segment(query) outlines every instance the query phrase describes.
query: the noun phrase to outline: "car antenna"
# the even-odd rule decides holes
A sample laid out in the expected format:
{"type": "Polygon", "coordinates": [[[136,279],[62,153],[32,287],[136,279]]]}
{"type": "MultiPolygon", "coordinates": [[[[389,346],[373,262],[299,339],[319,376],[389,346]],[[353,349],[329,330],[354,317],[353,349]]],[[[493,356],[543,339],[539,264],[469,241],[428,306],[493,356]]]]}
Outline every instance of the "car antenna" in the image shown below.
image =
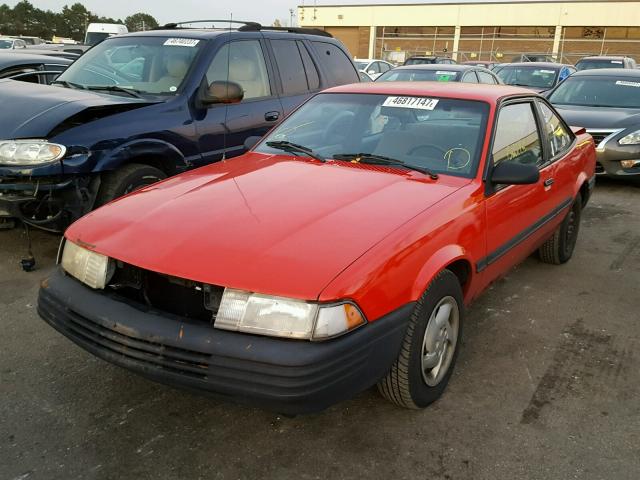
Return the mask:
{"type": "Polygon", "coordinates": [[[23,224],[27,239],[27,247],[28,251],[27,254],[28,256],[20,261],[22,269],[26,272],[30,272],[34,270],[36,265],[36,261],[33,255],[32,250],[32,245],[29,226],[27,222],[23,222],[23,224]]]}
{"type": "MultiPolygon", "coordinates": [[[[223,148],[222,161],[226,160],[227,141],[228,131],[228,103],[225,102],[225,108],[223,140],[223,148]]],[[[230,52],[232,44],[230,40],[227,44],[227,60],[226,83],[225,87],[226,89],[225,95],[227,99],[229,95],[230,64],[230,52]]],[[[230,13],[229,26],[229,34],[232,31],[233,15],[234,14],[230,13]]]]}

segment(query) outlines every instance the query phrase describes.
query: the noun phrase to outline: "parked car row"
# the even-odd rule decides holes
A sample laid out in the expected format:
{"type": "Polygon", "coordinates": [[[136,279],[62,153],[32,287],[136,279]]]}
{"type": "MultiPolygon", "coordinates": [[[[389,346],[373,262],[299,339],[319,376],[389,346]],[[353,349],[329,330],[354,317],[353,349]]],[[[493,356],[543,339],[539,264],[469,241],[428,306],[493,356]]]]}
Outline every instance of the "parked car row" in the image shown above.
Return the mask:
{"type": "Polygon", "coordinates": [[[47,323],[93,355],[152,379],[291,414],[318,411],[376,384],[383,397],[405,408],[423,408],[440,397],[451,377],[460,347],[466,307],[495,280],[535,251],[542,262],[559,265],[571,260],[578,238],[581,214],[594,189],[596,173],[640,175],[640,124],[633,119],[640,104],[640,71],[629,69],[571,71],[570,65],[521,63],[489,68],[422,57],[395,69],[370,59],[357,67],[342,44],[323,31],[237,22],[238,29],[202,29],[180,24],[105,39],[75,61],[48,86],[0,79],[0,218],[8,227],[15,221],[64,234],[56,270],[39,291],[38,312],[47,323]],[[527,87],[504,85],[508,80],[527,87]]]}

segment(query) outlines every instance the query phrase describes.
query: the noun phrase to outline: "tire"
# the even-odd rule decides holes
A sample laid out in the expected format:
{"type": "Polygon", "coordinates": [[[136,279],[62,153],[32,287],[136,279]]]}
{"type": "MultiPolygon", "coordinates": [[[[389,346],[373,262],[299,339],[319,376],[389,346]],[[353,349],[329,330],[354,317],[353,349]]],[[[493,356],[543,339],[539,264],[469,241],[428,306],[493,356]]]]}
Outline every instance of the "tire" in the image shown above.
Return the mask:
{"type": "Polygon", "coordinates": [[[98,207],[124,195],[166,178],[165,173],[154,167],[148,165],[131,163],[123,166],[117,170],[103,174],[100,188],[96,199],[95,206],[98,207]]]}
{"type": "Polygon", "coordinates": [[[575,247],[579,231],[582,207],[582,199],[580,193],[578,193],[569,212],[568,212],[560,226],[556,230],[552,236],[539,249],[539,257],[542,262],[557,265],[565,263],[571,258],[575,247]]]}
{"type": "Polygon", "coordinates": [[[378,384],[378,388],[383,397],[401,407],[413,409],[424,408],[439,398],[444,391],[453,372],[458,353],[462,330],[464,310],[462,289],[457,277],[450,270],[443,270],[434,279],[418,301],[412,313],[398,357],[387,374],[378,384]],[[443,329],[437,327],[437,313],[443,312],[442,307],[451,309],[446,323],[449,327],[447,337],[439,336],[443,329]],[[429,340],[426,335],[429,324],[431,326],[429,340]],[[431,367],[436,361],[439,356],[438,366],[431,367]],[[423,356],[425,349],[430,350],[428,354],[423,356]],[[444,348],[437,348],[438,342],[444,348]],[[428,342],[433,346],[428,349],[428,342]],[[438,355],[439,350],[443,355],[438,355]]]}

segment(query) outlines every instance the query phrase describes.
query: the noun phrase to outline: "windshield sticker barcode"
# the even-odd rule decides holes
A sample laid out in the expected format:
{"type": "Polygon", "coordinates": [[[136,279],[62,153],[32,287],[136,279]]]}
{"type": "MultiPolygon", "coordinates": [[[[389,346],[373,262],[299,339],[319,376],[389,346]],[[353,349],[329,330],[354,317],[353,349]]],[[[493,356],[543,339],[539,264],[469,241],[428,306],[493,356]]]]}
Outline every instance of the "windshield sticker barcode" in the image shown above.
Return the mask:
{"type": "Polygon", "coordinates": [[[640,87],[640,82],[621,81],[616,81],[616,85],[628,86],[635,87],[640,87]]]}
{"type": "Polygon", "coordinates": [[[195,47],[200,41],[196,39],[182,38],[169,38],[164,42],[164,46],[172,46],[191,47],[195,47]]]}
{"type": "Polygon", "coordinates": [[[382,106],[389,107],[395,107],[427,110],[431,111],[434,110],[440,100],[420,97],[402,97],[390,96],[385,101],[382,106]]]}

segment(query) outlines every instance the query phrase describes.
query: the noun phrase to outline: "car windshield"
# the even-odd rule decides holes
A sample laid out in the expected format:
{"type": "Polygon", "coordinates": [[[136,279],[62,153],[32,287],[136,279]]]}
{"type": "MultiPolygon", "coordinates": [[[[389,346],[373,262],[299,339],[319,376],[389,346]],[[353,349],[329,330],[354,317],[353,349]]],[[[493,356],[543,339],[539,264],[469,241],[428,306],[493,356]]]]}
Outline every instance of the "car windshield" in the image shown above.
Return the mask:
{"type": "Polygon", "coordinates": [[[580,60],[576,65],[577,70],[601,69],[610,68],[623,68],[624,64],[622,60],[616,60],[612,59],[604,60],[605,59],[597,60],[580,60]]]}
{"type": "Polygon", "coordinates": [[[562,105],[626,108],[640,108],[640,75],[636,77],[624,77],[584,76],[570,77],[566,80],[550,95],[549,99],[552,103],[562,105]]]}
{"type": "Polygon", "coordinates": [[[58,83],[76,88],[99,89],[118,95],[126,94],[126,89],[141,94],[174,95],[179,91],[196,55],[204,42],[196,39],[182,38],[124,36],[108,39],[88,51],[75,62],[57,79],[58,83]]]}
{"type": "Polygon", "coordinates": [[[110,37],[112,35],[107,32],[87,32],[85,40],[86,44],[91,46],[96,45],[101,42],[110,37]]]}
{"type": "Polygon", "coordinates": [[[355,63],[358,70],[365,70],[366,68],[369,64],[369,62],[357,61],[355,63]]]}
{"type": "Polygon", "coordinates": [[[378,82],[391,81],[439,81],[443,82],[458,81],[460,76],[460,72],[447,70],[446,68],[440,70],[414,69],[416,70],[406,69],[391,70],[381,75],[377,80],[378,82]]]}
{"type": "Polygon", "coordinates": [[[0,39],[0,49],[11,49],[13,42],[10,40],[0,39]]]}
{"type": "Polygon", "coordinates": [[[436,63],[435,59],[425,58],[409,58],[405,63],[405,65],[413,65],[428,64],[432,64],[436,63]]]}
{"type": "Polygon", "coordinates": [[[558,70],[551,68],[527,66],[512,66],[506,65],[499,70],[495,72],[500,79],[507,85],[514,85],[528,87],[548,89],[554,85],[557,76],[558,70]]]}
{"type": "MultiPolygon", "coordinates": [[[[471,178],[475,175],[482,147],[489,105],[483,102],[453,99],[370,94],[351,94],[328,93],[317,95],[305,104],[268,135],[255,151],[282,155],[284,148],[274,148],[275,142],[289,142],[297,147],[303,146],[322,158],[364,162],[372,156],[383,157],[437,173],[471,178]]],[[[289,154],[304,155],[299,151],[290,150],[289,154]]]]}

